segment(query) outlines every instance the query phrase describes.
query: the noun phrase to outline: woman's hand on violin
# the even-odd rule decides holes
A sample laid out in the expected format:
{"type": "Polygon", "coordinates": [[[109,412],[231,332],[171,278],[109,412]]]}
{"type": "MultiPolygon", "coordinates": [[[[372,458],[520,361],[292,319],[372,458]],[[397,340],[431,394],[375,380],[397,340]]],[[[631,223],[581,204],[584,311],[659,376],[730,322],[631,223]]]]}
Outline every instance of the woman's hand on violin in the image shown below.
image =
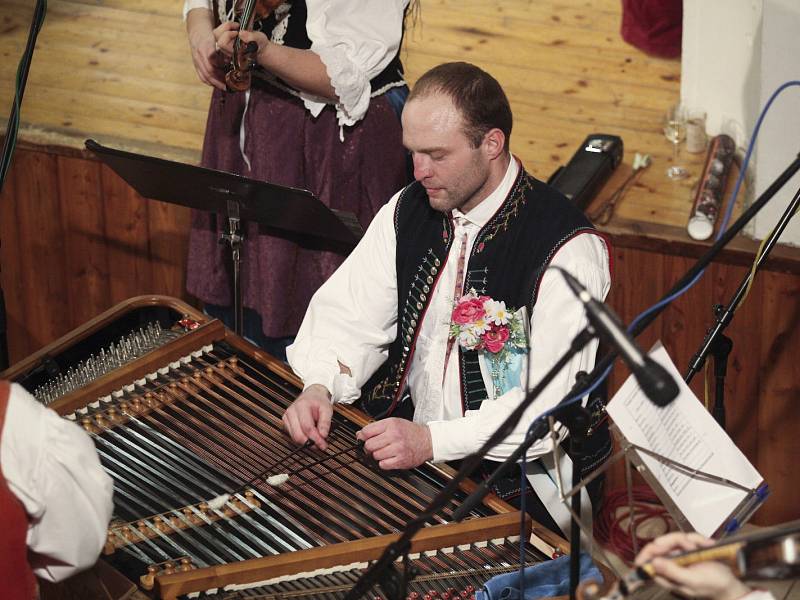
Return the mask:
{"type": "Polygon", "coordinates": [[[219,51],[229,58],[233,55],[234,40],[239,36],[244,44],[255,42],[258,46],[254,57],[259,66],[270,72],[298,90],[333,101],[339,100],[333,88],[325,66],[318,55],[314,51],[298,49],[272,43],[263,32],[250,30],[239,31],[240,25],[235,22],[225,22],[213,31],[219,51]]]}
{"type": "Polygon", "coordinates": [[[250,30],[239,31],[239,24],[235,22],[228,22],[222,24],[214,30],[217,44],[221,52],[230,57],[233,53],[233,45],[236,38],[240,37],[243,44],[251,42],[255,42],[258,48],[256,55],[260,55],[267,47],[270,43],[268,38],[263,32],[250,30]]]}
{"type": "Polygon", "coordinates": [[[221,58],[217,49],[215,34],[212,29],[210,12],[205,9],[192,9],[187,16],[187,32],[194,66],[200,80],[208,85],[222,90],[226,90],[221,67],[221,58]]]}
{"type": "Polygon", "coordinates": [[[649,544],[637,555],[635,563],[638,567],[648,562],[652,565],[655,583],[666,589],[688,597],[699,597],[714,600],[737,600],[752,590],[739,580],[727,565],[714,561],[707,561],[684,567],[669,559],[669,555],[678,552],[691,551],[714,545],[713,541],[695,533],[674,532],[660,537],[649,544]]]}

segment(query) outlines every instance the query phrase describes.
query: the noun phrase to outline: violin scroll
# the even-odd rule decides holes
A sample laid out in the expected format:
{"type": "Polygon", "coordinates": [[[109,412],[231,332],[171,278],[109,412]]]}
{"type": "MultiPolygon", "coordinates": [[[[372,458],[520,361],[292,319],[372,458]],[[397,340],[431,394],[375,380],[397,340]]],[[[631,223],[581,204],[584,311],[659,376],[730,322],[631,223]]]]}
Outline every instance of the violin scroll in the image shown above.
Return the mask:
{"type": "Polygon", "coordinates": [[[252,75],[252,71],[257,65],[258,44],[252,41],[242,45],[241,39],[237,38],[234,43],[234,50],[231,61],[225,76],[225,82],[230,92],[241,92],[246,91],[251,87],[252,75]]]}
{"type": "MultiPolygon", "coordinates": [[[[225,81],[229,92],[240,92],[247,91],[251,86],[252,72],[257,65],[258,46],[256,42],[243,43],[238,35],[234,42],[232,58],[226,69],[225,81]]],[[[286,0],[237,0],[234,9],[235,18],[240,24],[239,32],[252,30],[256,21],[265,19],[279,6],[286,0]]]]}

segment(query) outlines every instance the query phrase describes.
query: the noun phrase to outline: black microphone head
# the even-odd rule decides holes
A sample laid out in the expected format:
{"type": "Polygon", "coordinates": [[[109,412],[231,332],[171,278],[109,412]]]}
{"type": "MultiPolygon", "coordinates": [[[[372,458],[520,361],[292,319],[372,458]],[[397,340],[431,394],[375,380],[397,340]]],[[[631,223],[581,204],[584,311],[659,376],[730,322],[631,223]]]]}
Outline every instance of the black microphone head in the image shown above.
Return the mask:
{"type": "Polygon", "coordinates": [[[679,388],[674,379],[663,366],[652,360],[649,356],[645,356],[645,361],[644,368],[635,370],[634,375],[642,390],[653,403],[660,407],[664,407],[677,397],[679,393],[679,388]]]}

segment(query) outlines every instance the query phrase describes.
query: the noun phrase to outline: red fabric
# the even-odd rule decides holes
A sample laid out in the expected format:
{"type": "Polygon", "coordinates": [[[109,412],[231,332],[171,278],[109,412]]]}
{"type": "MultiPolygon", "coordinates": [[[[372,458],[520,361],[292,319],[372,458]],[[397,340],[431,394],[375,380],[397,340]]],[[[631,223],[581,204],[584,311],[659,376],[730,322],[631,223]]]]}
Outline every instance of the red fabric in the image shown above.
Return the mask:
{"type": "MultiPolygon", "coordinates": [[[[3,584],[2,597],[6,600],[29,600],[36,597],[36,580],[27,559],[27,544],[26,540],[28,523],[28,518],[23,506],[9,488],[0,468],[0,534],[0,580],[3,584]]],[[[0,435],[2,435],[9,395],[9,383],[3,380],[0,384],[0,435]]]]}
{"type": "Polygon", "coordinates": [[[682,0],[622,0],[622,15],[621,36],[625,41],[649,54],[664,58],[677,58],[681,53],[682,21],[682,0]]]}

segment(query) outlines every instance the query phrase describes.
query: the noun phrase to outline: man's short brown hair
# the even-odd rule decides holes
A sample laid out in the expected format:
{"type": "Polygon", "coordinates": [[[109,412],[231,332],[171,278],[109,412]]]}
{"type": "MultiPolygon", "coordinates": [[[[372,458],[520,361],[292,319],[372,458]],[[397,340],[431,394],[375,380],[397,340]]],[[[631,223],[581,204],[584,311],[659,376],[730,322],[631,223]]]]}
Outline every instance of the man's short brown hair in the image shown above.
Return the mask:
{"type": "Polygon", "coordinates": [[[440,93],[447,95],[462,115],[465,124],[464,133],[475,148],[479,147],[486,133],[493,128],[499,128],[505,135],[505,149],[508,150],[513,120],[511,109],[507,98],[502,88],[495,78],[476,66],[465,62],[452,62],[439,65],[431,69],[421,76],[414,86],[407,101],[440,93]]]}

